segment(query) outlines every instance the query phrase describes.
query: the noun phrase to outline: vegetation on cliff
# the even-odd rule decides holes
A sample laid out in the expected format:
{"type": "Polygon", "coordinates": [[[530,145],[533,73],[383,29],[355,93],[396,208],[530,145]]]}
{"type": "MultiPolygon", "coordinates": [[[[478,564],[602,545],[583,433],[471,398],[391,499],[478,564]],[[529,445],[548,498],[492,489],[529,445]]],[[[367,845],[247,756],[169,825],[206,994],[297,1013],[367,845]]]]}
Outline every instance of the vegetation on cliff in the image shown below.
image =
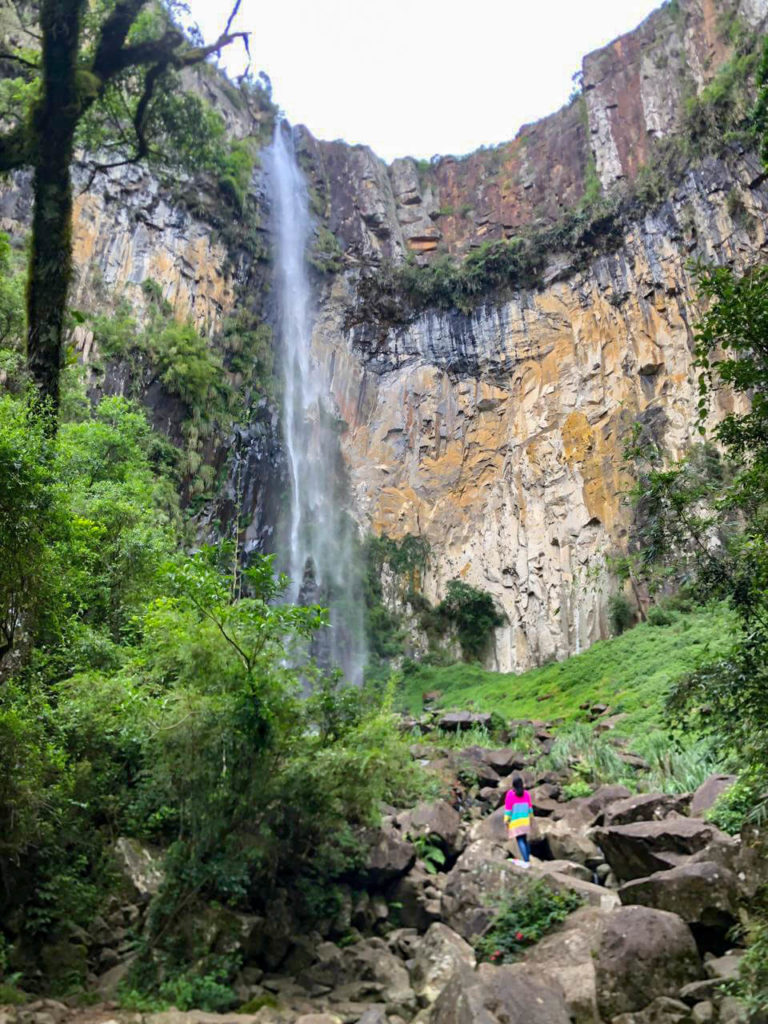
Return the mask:
{"type": "Polygon", "coordinates": [[[59,399],[59,382],[66,328],[66,306],[72,271],[71,219],[73,202],[71,172],[77,146],[90,151],[90,174],[146,159],[188,169],[218,171],[224,190],[240,202],[249,159],[246,142],[223,147],[224,121],[200,97],[182,88],[181,74],[244,35],[230,32],[235,6],[220,37],[210,46],[192,42],[174,19],[174,6],[153,5],[144,0],[112,0],[92,10],[84,0],[44,0],[34,8],[14,7],[19,23],[10,38],[23,41],[0,49],[0,113],[5,128],[0,136],[0,173],[28,168],[33,170],[33,207],[27,302],[27,364],[41,396],[55,412],[59,399]]]}

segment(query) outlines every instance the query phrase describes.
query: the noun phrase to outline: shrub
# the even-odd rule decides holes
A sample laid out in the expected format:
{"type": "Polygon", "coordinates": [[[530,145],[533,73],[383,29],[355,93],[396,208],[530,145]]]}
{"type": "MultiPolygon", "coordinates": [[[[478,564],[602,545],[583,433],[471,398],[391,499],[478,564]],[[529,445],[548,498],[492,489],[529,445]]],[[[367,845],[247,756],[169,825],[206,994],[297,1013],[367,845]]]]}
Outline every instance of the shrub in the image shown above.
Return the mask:
{"type": "Polygon", "coordinates": [[[482,959],[498,964],[510,963],[520,958],[526,949],[536,943],[584,902],[581,896],[568,890],[558,891],[553,889],[543,880],[525,881],[516,890],[504,898],[489,929],[476,943],[477,950],[482,959]]]}
{"type": "Polygon", "coordinates": [[[493,629],[503,624],[505,620],[497,610],[491,595],[455,578],[448,583],[446,598],[438,605],[437,612],[446,622],[454,625],[466,660],[479,659],[486,650],[493,629]]]}
{"type": "Polygon", "coordinates": [[[623,594],[619,593],[610,597],[608,601],[608,614],[612,631],[615,635],[619,635],[632,626],[635,622],[635,612],[629,600],[623,594]]]}

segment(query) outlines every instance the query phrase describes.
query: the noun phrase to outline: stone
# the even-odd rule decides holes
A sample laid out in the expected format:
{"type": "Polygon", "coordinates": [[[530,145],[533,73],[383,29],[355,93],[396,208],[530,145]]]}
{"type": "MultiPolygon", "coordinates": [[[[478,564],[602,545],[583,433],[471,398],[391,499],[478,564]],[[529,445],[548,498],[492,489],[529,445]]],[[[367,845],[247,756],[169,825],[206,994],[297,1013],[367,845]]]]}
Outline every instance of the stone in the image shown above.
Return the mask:
{"type": "Polygon", "coordinates": [[[407,873],[416,860],[416,850],[412,843],[404,839],[392,823],[385,820],[380,828],[364,830],[363,837],[369,846],[365,864],[360,873],[370,886],[381,886],[407,873]]]}
{"type": "Polygon", "coordinates": [[[161,857],[157,852],[137,840],[126,837],[121,837],[116,840],[114,850],[118,866],[135,891],[138,897],[146,902],[158,892],[164,877],[161,866],[161,857]]]}
{"type": "Polygon", "coordinates": [[[342,1018],[336,1015],[328,1013],[314,1013],[310,1014],[303,1014],[295,1018],[294,1024],[342,1024],[342,1018]]]}
{"type": "Polygon", "coordinates": [[[701,1001],[711,1000],[718,992],[720,980],[710,978],[690,983],[682,987],[679,993],[679,997],[688,1004],[692,1006],[701,1001]]]}
{"type": "Polygon", "coordinates": [[[113,1000],[117,998],[120,985],[126,979],[134,957],[131,956],[121,962],[111,967],[98,977],[95,985],[95,989],[103,1000],[113,1000]]]}
{"type": "Polygon", "coordinates": [[[623,905],[637,904],[667,910],[676,914],[689,924],[719,933],[724,937],[738,920],[738,896],[736,879],[731,871],[712,862],[704,861],[695,863],[687,863],[671,869],[655,873],[649,877],[628,882],[619,888],[619,895],[623,905]]]}
{"type": "Polygon", "coordinates": [[[670,997],[662,996],[656,998],[648,1005],[639,1011],[621,1014],[613,1018],[611,1024],[690,1024],[690,1015],[688,1006],[679,1000],[670,997]]]}
{"type": "Polygon", "coordinates": [[[601,1017],[610,1019],[624,1013],[635,1013],[658,996],[675,996],[682,986],[703,977],[702,964],[692,935],[686,924],[675,914],[644,907],[621,907],[607,918],[601,933],[596,959],[596,981],[598,1009],[601,1017]]]}
{"type": "Polygon", "coordinates": [[[743,954],[740,952],[732,952],[719,957],[708,958],[704,965],[706,973],[708,977],[720,981],[733,981],[738,978],[740,961],[743,954]]]}
{"type": "Polygon", "coordinates": [[[692,817],[702,817],[714,804],[720,795],[729,789],[737,779],[736,775],[720,774],[713,774],[694,791],[690,806],[690,813],[692,817]]]}
{"type": "Polygon", "coordinates": [[[494,967],[489,964],[481,964],[476,972],[464,971],[456,973],[433,1005],[429,1024],[570,1024],[569,1014],[559,985],[551,981],[543,982],[532,976],[524,964],[494,967]]]}
{"type": "Polygon", "coordinates": [[[484,759],[488,765],[494,769],[501,776],[505,776],[515,771],[523,769],[526,765],[530,763],[530,757],[518,751],[508,748],[503,749],[485,751],[484,759]]]}
{"type": "MultiPolygon", "coordinates": [[[[749,1016],[742,1002],[737,998],[733,996],[725,996],[720,1001],[718,1008],[718,1019],[721,1024],[747,1024],[749,1016]]],[[[754,1024],[758,1024],[757,1020],[754,1024]]]]}
{"type": "Polygon", "coordinates": [[[460,833],[461,818],[457,811],[445,800],[441,800],[428,803],[421,803],[412,809],[399,814],[395,820],[404,836],[425,835],[438,840],[441,847],[447,854],[454,855],[461,852],[460,833]]]}
{"type": "Polygon", "coordinates": [[[492,716],[486,713],[477,713],[465,711],[447,713],[441,716],[437,724],[440,729],[451,732],[464,731],[474,727],[489,729],[491,728],[492,716]]]}
{"type": "Polygon", "coordinates": [[[609,805],[605,808],[603,820],[598,823],[610,826],[630,824],[641,821],[662,820],[672,813],[686,814],[690,803],[690,795],[670,795],[659,793],[633,794],[609,805]]]}
{"type": "Polygon", "coordinates": [[[683,863],[686,859],[718,842],[729,845],[730,839],[712,824],[699,819],[679,818],[668,818],[661,821],[642,821],[627,825],[604,827],[593,830],[593,837],[603,851],[605,858],[620,881],[626,881],[647,876],[683,863]]]}
{"type": "Polygon", "coordinates": [[[708,1000],[696,1003],[691,1010],[691,1016],[694,1024],[710,1024],[714,1017],[714,1005],[708,1000]]]}
{"type": "Polygon", "coordinates": [[[617,892],[605,886],[597,885],[570,874],[554,871],[548,871],[545,862],[541,865],[536,865],[537,873],[542,872],[553,887],[576,892],[588,903],[593,906],[608,910],[618,907],[620,902],[617,892]]]}
{"type": "Polygon", "coordinates": [[[542,980],[547,980],[562,988],[567,1008],[574,1024],[598,1024],[596,986],[595,954],[599,946],[601,932],[608,912],[594,907],[582,907],[571,914],[558,930],[542,939],[526,953],[525,960],[530,966],[532,976],[542,980]]]}
{"type": "Polygon", "coordinates": [[[420,1006],[424,1007],[432,1004],[437,998],[454,973],[465,968],[475,968],[476,958],[473,948],[460,936],[445,925],[435,922],[429,929],[417,947],[410,972],[411,982],[420,1006]]]}
{"type": "Polygon", "coordinates": [[[432,922],[440,918],[440,906],[433,906],[433,899],[427,892],[433,885],[434,877],[429,874],[421,863],[418,863],[402,878],[396,884],[391,893],[391,899],[400,905],[398,914],[400,923],[406,928],[423,933],[432,922]]]}
{"type": "Polygon", "coordinates": [[[583,824],[568,818],[561,818],[557,820],[550,818],[538,819],[531,838],[532,848],[540,857],[539,844],[544,845],[551,859],[573,861],[584,865],[600,863],[603,859],[600,849],[587,835],[583,824]]]}
{"type": "Polygon", "coordinates": [[[391,1024],[384,1007],[382,1006],[371,1006],[359,1019],[358,1024],[391,1024]]]}
{"type": "Polygon", "coordinates": [[[527,874],[526,870],[516,867],[508,858],[506,843],[499,843],[489,839],[482,839],[469,845],[445,878],[440,904],[442,920],[462,937],[468,939],[483,932],[493,918],[492,901],[520,881],[527,874]]]}

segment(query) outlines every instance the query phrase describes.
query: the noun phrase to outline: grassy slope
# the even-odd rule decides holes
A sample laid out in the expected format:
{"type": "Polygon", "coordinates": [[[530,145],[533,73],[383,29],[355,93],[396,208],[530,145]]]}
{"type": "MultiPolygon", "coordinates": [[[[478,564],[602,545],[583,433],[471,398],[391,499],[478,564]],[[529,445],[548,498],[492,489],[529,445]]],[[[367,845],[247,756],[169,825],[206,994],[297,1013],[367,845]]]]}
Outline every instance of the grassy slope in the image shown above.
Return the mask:
{"type": "Polygon", "coordinates": [[[721,605],[684,614],[676,613],[672,624],[662,627],[642,624],[618,637],[598,642],[581,654],[518,675],[493,673],[474,665],[459,664],[446,667],[422,666],[405,677],[401,692],[402,704],[415,714],[421,711],[421,693],[432,690],[442,690],[441,706],[445,708],[471,708],[481,711],[495,711],[507,717],[516,718],[577,720],[585,716],[578,706],[586,701],[607,703],[616,712],[626,712],[628,716],[618,731],[628,734],[635,734],[663,724],[663,700],[671,684],[703,661],[721,653],[729,644],[733,626],[733,618],[721,605]],[[553,695],[548,700],[536,700],[547,694],[553,695]]]}

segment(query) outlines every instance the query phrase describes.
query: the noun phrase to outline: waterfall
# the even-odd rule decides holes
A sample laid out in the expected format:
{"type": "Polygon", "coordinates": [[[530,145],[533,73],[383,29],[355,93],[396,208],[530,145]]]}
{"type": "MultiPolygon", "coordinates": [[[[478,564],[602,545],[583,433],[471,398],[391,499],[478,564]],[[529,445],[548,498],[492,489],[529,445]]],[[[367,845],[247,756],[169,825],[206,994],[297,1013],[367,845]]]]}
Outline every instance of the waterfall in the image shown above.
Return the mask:
{"type": "Polygon", "coordinates": [[[365,656],[362,590],[355,525],[345,510],[347,492],[338,434],[339,421],[332,398],[329,367],[319,364],[312,351],[313,304],[306,255],[312,232],[307,184],[297,162],[290,128],[278,121],[267,165],[272,202],[275,244],[275,288],[278,336],[283,376],[282,422],[289,474],[289,503],[280,535],[285,554],[282,566],[291,579],[288,599],[294,603],[319,603],[329,608],[331,627],[319,638],[313,653],[324,667],[340,667],[349,682],[360,684],[365,656]]]}

